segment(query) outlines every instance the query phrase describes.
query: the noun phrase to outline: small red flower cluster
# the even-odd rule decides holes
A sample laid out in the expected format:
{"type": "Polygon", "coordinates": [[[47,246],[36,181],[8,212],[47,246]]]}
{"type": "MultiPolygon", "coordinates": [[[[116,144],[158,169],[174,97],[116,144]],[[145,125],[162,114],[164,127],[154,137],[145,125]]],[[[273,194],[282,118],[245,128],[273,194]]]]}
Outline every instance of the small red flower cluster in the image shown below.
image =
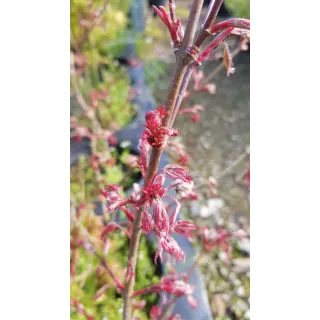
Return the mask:
{"type": "Polygon", "coordinates": [[[165,136],[178,136],[178,130],[170,128],[165,128],[162,124],[162,119],[168,114],[165,111],[165,106],[161,106],[156,110],[147,112],[145,116],[146,121],[146,125],[144,125],[145,129],[143,135],[146,139],[150,146],[160,148],[163,146],[165,136]]]}
{"type": "MultiPolygon", "coordinates": [[[[135,190],[129,199],[122,199],[119,188],[115,185],[107,185],[107,191],[100,191],[107,198],[107,212],[112,212],[118,208],[125,212],[130,222],[134,220],[135,214],[126,206],[129,204],[133,205],[135,213],[137,208],[143,206],[143,213],[141,227],[147,236],[153,231],[157,237],[159,242],[159,246],[156,252],[155,263],[158,257],[162,261],[163,250],[168,252],[177,260],[184,260],[184,253],[172,236],[175,233],[182,235],[190,240],[192,231],[198,227],[187,221],[176,221],[181,205],[178,200],[166,194],[168,190],[174,189],[178,190],[185,185],[193,183],[186,169],[177,165],[169,164],[159,171],[149,183],[139,192],[136,185],[135,190]],[[167,198],[173,201],[177,205],[169,217],[163,201],[163,198],[167,198]],[[171,178],[173,181],[166,189],[164,186],[165,178],[171,178]]],[[[121,226],[114,222],[108,224],[102,233],[101,237],[118,229],[122,230],[130,239],[131,235],[132,224],[128,223],[129,230],[121,226]]]]}
{"type": "Polygon", "coordinates": [[[140,169],[143,176],[145,176],[147,171],[148,163],[148,153],[151,147],[162,148],[165,144],[165,136],[178,136],[178,130],[164,127],[162,121],[167,114],[165,111],[165,106],[162,106],[155,110],[147,112],[145,116],[146,121],[145,130],[143,131],[141,139],[139,141],[139,148],[141,152],[140,160],[138,161],[138,165],[140,169]]]}

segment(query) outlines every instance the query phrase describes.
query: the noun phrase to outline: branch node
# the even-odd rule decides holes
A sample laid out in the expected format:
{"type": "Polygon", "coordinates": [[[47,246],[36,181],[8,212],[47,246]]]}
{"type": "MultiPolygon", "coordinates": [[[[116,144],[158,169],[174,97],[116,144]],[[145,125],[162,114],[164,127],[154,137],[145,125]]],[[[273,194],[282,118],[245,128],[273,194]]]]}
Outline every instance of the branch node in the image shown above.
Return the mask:
{"type": "Polygon", "coordinates": [[[197,58],[200,51],[200,48],[194,45],[190,46],[185,52],[195,61],[197,61],[197,58]]]}

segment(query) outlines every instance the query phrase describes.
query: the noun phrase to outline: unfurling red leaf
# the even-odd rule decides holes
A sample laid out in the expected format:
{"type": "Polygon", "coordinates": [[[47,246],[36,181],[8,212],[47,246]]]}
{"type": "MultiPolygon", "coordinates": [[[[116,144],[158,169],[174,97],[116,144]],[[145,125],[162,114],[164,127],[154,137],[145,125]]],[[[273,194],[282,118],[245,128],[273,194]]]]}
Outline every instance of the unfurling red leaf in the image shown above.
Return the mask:
{"type": "Polygon", "coordinates": [[[184,182],[190,183],[192,180],[192,179],[189,175],[186,169],[178,165],[174,164],[168,164],[161,170],[164,174],[165,176],[175,180],[175,179],[179,179],[183,181],[184,182]]]}

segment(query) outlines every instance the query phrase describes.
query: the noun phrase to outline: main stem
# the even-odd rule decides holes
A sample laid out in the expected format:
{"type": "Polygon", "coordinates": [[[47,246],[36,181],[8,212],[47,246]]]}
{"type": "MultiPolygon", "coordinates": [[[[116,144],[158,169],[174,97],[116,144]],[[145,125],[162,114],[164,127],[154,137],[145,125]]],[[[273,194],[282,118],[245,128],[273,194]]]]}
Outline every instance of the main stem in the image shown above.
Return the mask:
{"type": "MultiPolygon", "coordinates": [[[[173,124],[171,120],[178,95],[181,94],[180,90],[185,73],[188,67],[193,61],[191,57],[186,53],[186,49],[190,46],[193,40],[203,2],[203,0],[193,0],[192,6],[190,12],[183,42],[181,48],[176,53],[176,65],[173,77],[171,81],[167,98],[166,103],[165,103],[167,115],[163,120],[163,127],[171,127],[173,124]]],[[[143,207],[141,207],[136,214],[133,224],[132,236],[130,242],[127,269],[127,274],[126,279],[128,278],[129,266],[135,271],[136,267],[141,230],[141,226],[143,207]]],[[[124,303],[123,320],[131,320],[132,312],[132,297],[134,289],[135,280],[135,276],[131,276],[126,284],[124,294],[124,303]]],[[[152,148],[149,165],[144,184],[146,186],[156,173],[158,169],[161,156],[164,149],[152,148]]]]}
{"type": "MultiPolygon", "coordinates": [[[[167,117],[164,120],[164,124],[165,126],[169,123],[182,81],[185,72],[188,65],[184,63],[178,58],[178,62],[175,70],[173,78],[171,82],[167,100],[166,103],[166,109],[168,113],[167,117]]],[[[133,222],[133,227],[132,236],[130,242],[128,260],[128,266],[131,266],[132,270],[136,270],[136,266],[138,253],[139,244],[141,233],[141,225],[143,208],[141,207],[136,214],[135,218],[133,222]]],[[[131,320],[132,310],[132,295],[134,290],[135,278],[133,275],[126,284],[124,294],[124,303],[123,320],[131,320]]],[[[152,148],[148,169],[144,184],[146,186],[148,182],[152,179],[158,170],[160,159],[164,149],[152,148]]],[[[127,268],[128,273],[129,268],[127,268]]]]}

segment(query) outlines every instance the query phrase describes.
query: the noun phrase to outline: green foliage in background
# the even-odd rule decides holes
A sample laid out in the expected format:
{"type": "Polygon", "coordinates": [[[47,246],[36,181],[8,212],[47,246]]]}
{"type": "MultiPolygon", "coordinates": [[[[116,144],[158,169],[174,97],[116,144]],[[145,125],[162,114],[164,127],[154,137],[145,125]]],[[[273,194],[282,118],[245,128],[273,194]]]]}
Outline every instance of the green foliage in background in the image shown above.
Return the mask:
{"type": "MultiPolygon", "coordinates": [[[[90,104],[90,94],[94,91],[98,91],[107,89],[107,94],[106,98],[99,101],[98,109],[100,125],[105,129],[118,129],[126,125],[131,119],[135,112],[135,108],[130,104],[130,80],[127,74],[115,59],[124,49],[127,38],[128,21],[127,17],[131,1],[127,0],[118,1],[114,0],[107,1],[103,0],[71,0],[71,14],[70,18],[71,38],[71,50],[75,56],[74,61],[81,59],[85,66],[79,70],[77,77],[78,84],[82,95],[89,106],[90,104]]],[[[73,100],[71,107],[76,105],[73,100]]]]}
{"type": "Polygon", "coordinates": [[[245,18],[249,19],[250,17],[250,0],[226,0],[225,3],[228,9],[229,8],[231,10],[234,17],[245,18]]]}
{"type": "MultiPolygon", "coordinates": [[[[100,261],[94,256],[89,254],[82,249],[79,249],[79,262],[77,268],[78,279],[71,282],[71,287],[70,292],[71,298],[77,298],[84,306],[87,312],[95,316],[95,319],[122,320],[122,315],[123,299],[115,289],[112,281],[106,272],[101,272],[98,277],[96,271],[100,261]],[[98,290],[105,284],[112,285],[97,300],[93,300],[98,290]],[[86,275],[82,279],[81,275],[86,275]]],[[[139,249],[139,259],[138,259],[136,283],[135,288],[138,290],[150,285],[159,281],[159,277],[155,275],[155,267],[150,258],[152,251],[144,236],[142,237],[139,249]]],[[[128,250],[128,241],[126,236],[121,233],[113,233],[110,237],[112,245],[108,254],[106,260],[117,276],[124,281],[124,269],[126,265],[128,250]]],[[[157,294],[149,294],[136,300],[137,302],[146,299],[146,308],[143,310],[149,310],[151,306],[157,303],[157,294]]],[[[75,320],[85,320],[84,316],[77,313],[75,308],[71,308],[70,313],[70,319],[75,320]]],[[[145,311],[137,310],[133,315],[143,320],[149,319],[145,311]]]]}
{"type": "Polygon", "coordinates": [[[125,33],[128,22],[127,16],[130,6],[131,0],[112,0],[108,1],[102,0],[71,0],[70,7],[70,23],[71,31],[74,37],[75,41],[79,46],[81,51],[86,53],[94,59],[97,55],[96,50],[101,54],[114,56],[120,53],[123,48],[125,33]],[[97,17],[95,16],[99,13],[102,13],[97,17]]]}

